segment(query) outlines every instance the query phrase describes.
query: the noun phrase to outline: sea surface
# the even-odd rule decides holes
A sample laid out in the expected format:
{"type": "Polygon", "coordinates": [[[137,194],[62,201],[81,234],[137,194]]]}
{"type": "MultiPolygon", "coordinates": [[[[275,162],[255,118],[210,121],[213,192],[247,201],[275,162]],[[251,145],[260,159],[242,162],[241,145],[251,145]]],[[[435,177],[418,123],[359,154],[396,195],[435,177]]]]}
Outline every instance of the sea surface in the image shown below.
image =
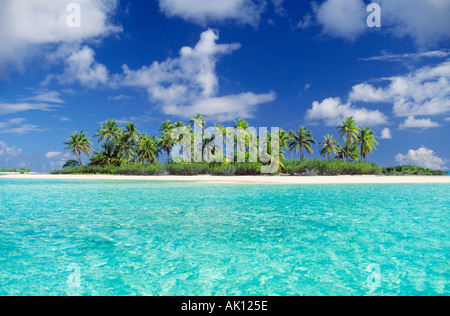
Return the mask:
{"type": "Polygon", "coordinates": [[[450,295],[450,184],[340,185],[243,185],[170,182],[30,180],[6,180],[0,180],[0,295],[220,295],[263,295],[450,295]]]}

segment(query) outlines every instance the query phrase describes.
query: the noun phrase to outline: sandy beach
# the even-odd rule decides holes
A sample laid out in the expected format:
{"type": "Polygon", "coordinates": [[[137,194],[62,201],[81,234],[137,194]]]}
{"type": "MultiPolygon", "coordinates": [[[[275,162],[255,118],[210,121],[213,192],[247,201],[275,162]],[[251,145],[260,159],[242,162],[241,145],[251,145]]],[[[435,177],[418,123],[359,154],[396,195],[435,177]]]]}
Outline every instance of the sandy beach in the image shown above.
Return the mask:
{"type": "Polygon", "coordinates": [[[47,179],[70,180],[98,180],[121,181],[180,181],[195,182],[245,184],[382,184],[435,183],[450,183],[450,177],[446,176],[318,176],[314,177],[278,176],[231,176],[233,177],[203,175],[195,176],[125,176],[103,175],[61,175],[39,174],[13,174],[0,174],[0,179],[47,179]]]}

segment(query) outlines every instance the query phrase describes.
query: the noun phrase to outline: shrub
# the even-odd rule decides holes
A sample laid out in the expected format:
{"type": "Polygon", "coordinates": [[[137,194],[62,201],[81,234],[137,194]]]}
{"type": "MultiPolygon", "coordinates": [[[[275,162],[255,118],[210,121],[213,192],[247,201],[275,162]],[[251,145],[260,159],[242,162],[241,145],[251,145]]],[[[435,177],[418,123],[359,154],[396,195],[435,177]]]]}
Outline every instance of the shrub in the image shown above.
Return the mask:
{"type": "Polygon", "coordinates": [[[380,169],[376,163],[358,162],[348,162],[340,160],[321,160],[316,159],[312,160],[294,161],[292,160],[284,162],[285,168],[285,172],[292,175],[319,175],[324,176],[347,175],[375,175],[380,173],[380,169]]]}
{"type": "Polygon", "coordinates": [[[106,167],[89,165],[76,167],[68,168],[61,170],[56,170],[49,173],[52,174],[93,174],[116,175],[157,175],[161,174],[165,171],[162,165],[156,164],[137,164],[133,165],[130,165],[118,167],[114,166],[108,166],[106,167]]]}
{"type": "Polygon", "coordinates": [[[389,167],[383,167],[381,171],[382,174],[387,175],[424,175],[441,176],[445,176],[447,173],[444,171],[429,169],[417,166],[405,165],[399,165],[401,166],[389,167]]]}

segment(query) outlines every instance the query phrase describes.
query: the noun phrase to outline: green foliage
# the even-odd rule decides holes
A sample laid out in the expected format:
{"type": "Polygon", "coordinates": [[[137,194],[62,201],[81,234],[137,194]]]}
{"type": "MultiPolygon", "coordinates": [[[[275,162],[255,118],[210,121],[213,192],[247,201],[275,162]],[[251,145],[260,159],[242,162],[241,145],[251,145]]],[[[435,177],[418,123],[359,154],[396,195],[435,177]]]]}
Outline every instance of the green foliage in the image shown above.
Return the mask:
{"type": "Polygon", "coordinates": [[[285,172],[291,175],[316,175],[325,176],[348,175],[376,175],[380,173],[380,168],[376,163],[358,162],[349,162],[341,160],[322,160],[315,159],[311,160],[296,161],[294,160],[285,161],[285,172]]]}
{"type": "Polygon", "coordinates": [[[113,175],[137,175],[141,176],[158,175],[164,173],[164,167],[158,164],[133,164],[135,165],[115,166],[107,166],[89,165],[70,168],[65,169],[61,170],[56,170],[49,173],[51,174],[90,174],[113,175]]]}
{"type": "Polygon", "coordinates": [[[80,166],[80,163],[78,161],[74,160],[69,160],[63,165],[63,169],[72,168],[80,166]]]}
{"type": "Polygon", "coordinates": [[[261,168],[262,164],[258,163],[208,163],[204,162],[200,163],[191,163],[181,162],[179,163],[172,163],[165,165],[166,171],[173,175],[216,175],[220,176],[243,175],[257,175],[261,174],[261,168]]]}
{"type": "Polygon", "coordinates": [[[388,167],[383,167],[381,172],[385,175],[422,175],[441,176],[445,176],[447,173],[444,171],[435,170],[431,169],[427,169],[422,167],[407,165],[400,165],[402,166],[388,167]]]}
{"type": "Polygon", "coordinates": [[[11,169],[7,169],[3,168],[4,169],[0,169],[0,172],[7,173],[19,173],[23,174],[25,173],[29,173],[32,171],[29,169],[24,168],[18,169],[15,168],[11,169]]]}
{"type": "Polygon", "coordinates": [[[172,175],[181,175],[185,176],[200,175],[205,175],[209,173],[210,166],[209,164],[204,162],[202,163],[191,163],[181,162],[179,163],[170,163],[166,165],[165,166],[165,170],[171,174],[172,175]]]}
{"type": "Polygon", "coordinates": [[[243,176],[248,175],[259,175],[261,174],[261,170],[262,164],[260,163],[237,163],[235,164],[236,172],[235,170],[235,175],[239,175],[243,176]]]}

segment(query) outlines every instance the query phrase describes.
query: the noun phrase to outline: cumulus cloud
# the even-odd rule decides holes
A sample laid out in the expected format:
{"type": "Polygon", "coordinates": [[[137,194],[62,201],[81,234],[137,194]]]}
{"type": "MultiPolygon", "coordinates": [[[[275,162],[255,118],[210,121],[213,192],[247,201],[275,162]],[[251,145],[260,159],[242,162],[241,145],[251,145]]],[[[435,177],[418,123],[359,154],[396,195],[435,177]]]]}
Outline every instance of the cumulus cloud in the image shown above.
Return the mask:
{"type": "Polygon", "coordinates": [[[432,169],[440,170],[447,169],[446,165],[446,160],[438,157],[434,151],[425,147],[422,147],[417,150],[409,150],[406,155],[398,154],[395,158],[398,163],[403,164],[410,164],[432,169]]]}
{"type": "Polygon", "coordinates": [[[388,128],[384,128],[381,133],[381,137],[379,138],[384,139],[392,139],[392,135],[390,129],[388,128]]]}
{"type": "Polygon", "coordinates": [[[68,0],[2,0],[0,4],[0,56],[0,76],[4,77],[11,71],[24,69],[26,61],[36,56],[43,56],[57,51],[63,46],[77,45],[84,41],[106,36],[121,31],[121,26],[115,26],[108,21],[118,6],[118,0],[105,1],[101,0],[78,0],[81,10],[81,27],[71,28],[67,26],[67,19],[70,14],[67,10],[67,6],[74,1],[68,0]]]}
{"type": "Polygon", "coordinates": [[[253,114],[256,110],[257,105],[274,101],[276,97],[274,92],[258,95],[250,92],[236,95],[232,95],[221,97],[215,97],[200,99],[188,106],[168,106],[164,109],[165,114],[179,116],[185,118],[189,118],[198,113],[200,113],[207,117],[212,117],[220,121],[230,121],[237,118],[253,118],[253,114]]]}
{"type": "Polygon", "coordinates": [[[428,46],[450,38],[450,1],[442,0],[379,0],[382,10],[382,14],[383,24],[387,26],[393,35],[400,37],[406,36],[412,38],[419,46],[428,46]]]}
{"type": "Polygon", "coordinates": [[[5,161],[9,161],[9,160],[18,156],[22,153],[22,149],[15,146],[11,147],[6,144],[3,140],[0,140],[0,158],[5,161]]]}
{"type": "Polygon", "coordinates": [[[138,87],[146,90],[150,101],[159,104],[164,114],[186,117],[198,113],[217,119],[225,120],[234,115],[240,115],[244,117],[250,117],[258,104],[269,102],[275,100],[275,95],[271,93],[258,95],[250,92],[227,96],[218,96],[219,88],[219,81],[216,72],[216,64],[221,56],[231,53],[240,48],[240,44],[217,44],[216,41],[220,38],[214,30],[207,30],[201,34],[201,38],[195,47],[182,47],[179,58],[169,58],[163,62],[155,62],[149,66],[145,66],[137,70],[132,70],[124,64],[122,74],[112,76],[112,87],[138,87]]]}
{"type": "Polygon", "coordinates": [[[424,66],[407,74],[374,80],[378,84],[364,83],[353,86],[346,103],[342,102],[340,98],[329,98],[319,102],[314,102],[312,108],[307,113],[307,118],[311,120],[322,120],[328,125],[333,125],[346,116],[353,116],[363,122],[365,121],[373,125],[387,123],[387,117],[381,112],[377,110],[369,110],[363,107],[355,107],[355,103],[383,103],[392,104],[393,112],[396,117],[406,117],[405,121],[401,124],[400,129],[417,128],[425,129],[439,127],[440,124],[428,118],[416,118],[422,116],[429,116],[444,115],[450,112],[450,59],[442,63],[430,66],[424,66]]]}
{"type": "Polygon", "coordinates": [[[417,119],[413,116],[409,116],[405,121],[405,122],[400,125],[400,129],[416,128],[425,129],[440,127],[441,126],[439,123],[435,122],[428,118],[429,119],[417,119]]]}
{"type": "MultiPolygon", "coordinates": [[[[179,17],[192,22],[204,25],[208,22],[217,22],[231,20],[244,24],[248,24],[256,27],[260,22],[261,16],[265,9],[266,5],[266,0],[222,0],[218,1],[204,0],[192,0],[188,1],[184,0],[159,0],[159,4],[161,11],[165,13],[168,17],[179,17]]],[[[277,0],[278,4],[281,1],[277,0]]]]}
{"type": "Polygon", "coordinates": [[[65,61],[65,69],[63,73],[54,77],[62,84],[69,84],[77,81],[83,86],[91,88],[95,88],[99,85],[105,85],[109,78],[109,72],[106,67],[95,60],[95,54],[94,50],[87,46],[85,46],[71,54],[65,61]]]}
{"type": "Polygon", "coordinates": [[[321,102],[315,101],[313,104],[312,108],[307,111],[306,118],[311,121],[320,120],[328,126],[335,126],[339,124],[347,117],[353,116],[356,121],[360,124],[381,125],[387,123],[388,119],[385,114],[384,114],[378,110],[369,110],[365,108],[359,108],[355,107],[350,103],[343,103],[340,98],[327,98],[321,102]]]}
{"type": "Polygon", "coordinates": [[[350,40],[354,40],[367,29],[366,20],[366,14],[364,2],[360,0],[328,0],[320,5],[313,5],[313,10],[316,16],[318,23],[322,25],[324,33],[332,36],[344,38],[350,40]]]}
{"type": "MultiPolygon", "coordinates": [[[[445,0],[380,0],[375,2],[380,4],[381,8],[382,28],[390,34],[397,37],[409,37],[418,45],[422,47],[431,46],[441,41],[449,40],[450,36],[450,2],[445,0]]],[[[362,0],[327,0],[320,5],[313,6],[313,10],[317,21],[323,28],[323,32],[335,37],[353,40],[371,29],[366,24],[366,19],[369,13],[366,12],[367,4],[362,0]]]]}
{"type": "Polygon", "coordinates": [[[69,153],[63,153],[55,151],[51,152],[49,152],[45,154],[45,158],[46,158],[51,169],[61,169],[67,160],[71,159],[72,155],[69,153]]]}
{"type": "Polygon", "coordinates": [[[373,103],[385,102],[392,103],[395,116],[401,117],[439,115],[445,114],[450,112],[450,59],[445,62],[434,66],[427,66],[414,71],[406,75],[393,77],[383,79],[389,83],[384,87],[376,87],[371,84],[364,83],[354,86],[349,96],[350,102],[375,102],[373,103]]]}

